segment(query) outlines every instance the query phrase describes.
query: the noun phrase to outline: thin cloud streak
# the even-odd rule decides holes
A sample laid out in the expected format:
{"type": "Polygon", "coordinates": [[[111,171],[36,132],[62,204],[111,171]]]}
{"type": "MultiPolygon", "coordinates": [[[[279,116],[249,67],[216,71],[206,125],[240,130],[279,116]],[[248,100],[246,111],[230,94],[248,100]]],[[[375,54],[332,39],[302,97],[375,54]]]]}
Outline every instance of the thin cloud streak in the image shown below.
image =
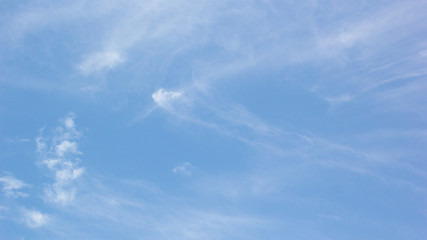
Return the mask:
{"type": "MultiPolygon", "coordinates": [[[[201,95],[199,91],[193,92],[189,89],[180,89],[179,94],[162,89],[161,96],[165,96],[165,103],[158,106],[163,110],[180,120],[204,127],[233,138],[262,151],[266,151],[280,157],[302,162],[311,165],[317,165],[332,168],[337,168],[355,173],[375,179],[388,185],[395,185],[401,187],[407,187],[415,192],[424,192],[423,187],[397,176],[385,174],[378,170],[384,167],[399,169],[406,172],[418,175],[417,171],[409,164],[402,164],[399,156],[361,149],[337,143],[323,138],[310,135],[305,135],[296,131],[287,131],[266,124],[241,106],[234,104],[220,103],[209,96],[201,95]],[[187,100],[182,102],[181,97],[187,100]],[[179,96],[178,98],[166,96],[179,96]]],[[[153,97],[154,103],[158,101],[153,97]]],[[[278,192],[280,187],[275,188],[278,192]]]]}
{"type": "Polygon", "coordinates": [[[110,70],[116,67],[116,66],[125,62],[125,60],[121,55],[120,53],[112,51],[107,51],[99,53],[95,53],[91,55],[86,58],[78,65],[78,68],[82,74],[89,74],[99,72],[103,70],[110,70]]]}
{"type": "MultiPolygon", "coordinates": [[[[61,236],[65,239],[86,238],[91,237],[97,239],[100,235],[96,233],[107,231],[110,237],[132,238],[143,237],[149,239],[232,239],[248,236],[249,232],[266,231],[273,221],[236,212],[222,212],[208,206],[193,206],[183,203],[180,199],[140,181],[108,180],[104,178],[97,178],[87,177],[81,186],[81,194],[75,196],[75,200],[66,206],[60,206],[59,211],[54,215],[55,221],[49,221],[46,229],[56,236],[61,236]],[[253,229],[248,231],[242,229],[253,229]]],[[[27,214],[32,227],[44,225],[37,225],[35,219],[46,219],[36,214],[27,214]]]]}
{"type": "Polygon", "coordinates": [[[31,185],[29,185],[18,179],[9,173],[6,173],[2,175],[4,176],[0,176],[0,182],[2,185],[2,192],[8,197],[18,198],[19,197],[28,197],[28,193],[22,192],[21,189],[27,188],[31,185]]]}
{"type": "MultiPolygon", "coordinates": [[[[302,22],[283,21],[279,24],[274,24],[264,15],[270,15],[274,19],[282,19],[275,10],[274,4],[265,2],[259,6],[254,2],[248,3],[240,2],[231,5],[225,1],[212,2],[206,1],[198,1],[185,3],[174,1],[166,3],[162,1],[149,1],[141,3],[133,1],[117,1],[99,2],[79,1],[74,4],[41,5],[33,12],[18,12],[10,18],[30,18],[22,16],[33,16],[38,21],[28,21],[16,20],[31,29],[32,24],[39,24],[40,28],[49,26],[53,22],[60,25],[76,19],[82,22],[90,22],[96,19],[103,19],[109,30],[97,30],[93,41],[97,43],[87,49],[80,49],[84,58],[78,60],[77,68],[81,73],[89,75],[93,73],[110,70],[126,62],[132,64],[137,53],[143,56],[142,67],[137,67],[148,70],[153,67],[160,69],[168,68],[171,61],[180,61],[179,56],[170,53],[200,50],[206,45],[215,45],[225,53],[190,62],[190,69],[197,77],[202,85],[214,86],[229,76],[250,69],[274,69],[301,64],[329,61],[333,64],[339,64],[334,69],[339,71],[339,65],[344,65],[353,64],[353,60],[361,57],[371,63],[384,45],[384,38],[388,39],[385,46],[392,46],[408,35],[420,30],[420,25],[412,23],[423,20],[422,8],[426,5],[421,1],[390,3],[380,9],[376,4],[367,9],[349,3],[341,5],[340,11],[357,11],[355,16],[346,18],[342,21],[331,21],[326,25],[316,25],[314,20],[322,18],[323,7],[329,8],[332,19],[340,16],[335,4],[327,1],[324,6],[314,3],[300,4],[284,3],[287,8],[298,13],[307,13],[302,22]],[[234,19],[234,26],[215,28],[215,23],[229,22],[234,19]],[[351,52],[364,47],[364,56],[350,57],[351,52]],[[65,12],[55,21],[46,21],[47,16],[55,15],[59,12],[65,12]],[[251,28],[247,28],[238,33],[230,30],[250,24],[251,28]],[[91,9],[95,5],[99,5],[93,13],[83,9],[91,9]],[[303,38],[289,38],[303,34],[303,38]],[[190,36],[201,36],[196,39],[190,36]],[[182,27],[176,29],[177,24],[182,27]],[[153,62],[153,66],[146,61],[153,62]]],[[[346,103],[361,95],[350,90],[354,89],[350,82],[344,81],[345,89],[338,95],[329,93],[329,83],[318,83],[320,91],[316,93],[329,99],[336,99],[347,94],[350,98],[339,103],[346,103]]],[[[82,89],[95,88],[102,92],[110,89],[100,88],[97,84],[84,82],[76,88],[78,92],[82,89]]],[[[152,70],[149,79],[156,79],[162,74],[152,70]]],[[[140,84],[147,84],[154,88],[158,87],[154,81],[140,84]]],[[[126,89],[130,90],[134,87],[124,83],[126,89]]],[[[421,57],[424,47],[418,51],[421,57]]],[[[366,84],[372,84],[371,78],[366,84]]],[[[19,30],[24,33],[30,30],[19,30]]],[[[336,104],[336,100],[329,103],[336,104]]]]}

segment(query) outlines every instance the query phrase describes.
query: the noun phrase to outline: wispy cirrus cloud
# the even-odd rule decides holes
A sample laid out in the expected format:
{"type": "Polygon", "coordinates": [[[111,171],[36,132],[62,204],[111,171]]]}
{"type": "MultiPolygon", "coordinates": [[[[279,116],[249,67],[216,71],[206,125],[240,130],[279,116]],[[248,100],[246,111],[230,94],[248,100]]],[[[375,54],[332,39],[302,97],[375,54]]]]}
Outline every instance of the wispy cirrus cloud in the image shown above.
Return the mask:
{"type": "Polygon", "coordinates": [[[188,121],[206,127],[212,128],[229,135],[235,134],[238,139],[244,131],[243,128],[259,135],[275,135],[280,134],[281,130],[270,126],[248,111],[243,106],[218,99],[209,94],[190,85],[189,87],[176,91],[170,91],[161,88],[152,94],[152,98],[155,104],[161,109],[185,121],[188,121]]]}
{"type": "Polygon", "coordinates": [[[203,204],[196,206],[184,203],[170,194],[139,180],[114,180],[86,178],[84,189],[70,205],[61,209],[60,216],[55,217],[55,221],[50,223],[49,227],[55,235],[66,236],[65,239],[85,238],[89,236],[98,237],[103,232],[107,231],[110,237],[138,238],[142,236],[149,239],[231,239],[244,237],[261,232],[268,231],[269,226],[273,221],[259,217],[246,214],[235,211],[224,212],[203,204]]]}
{"type": "MultiPolygon", "coordinates": [[[[282,26],[281,30],[274,29],[264,38],[254,38],[253,41],[240,39],[237,34],[227,47],[233,54],[222,56],[221,61],[200,61],[191,80],[177,91],[165,87],[151,94],[156,107],[169,113],[178,120],[208,128],[246,143],[251,146],[284,158],[329,168],[337,168],[359,174],[387,184],[402,186],[399,181],[407,182],[408,189],[417,191],[420,178],[414,181],[414,187],[410,187],[412,179],[402,180],[399,174],[382,172],[384,168],[400,169],[402,159],[398,156],[350,144],[342,144],[297,128],[290,130],[279,128],[266,123],[239,104],[225,101],[220,94],[215,94],[216,87],[226,85],[225,81],[243,81],[238,75],[250,69],[271,69],[289,66],[300,66],[307,63],[321,65],[320,69],[313,67],[313,71],[321,75],[312,79],[303,80],[291,75],[290,79],[295,78],[310,89],[311,94],[319,96],[333,107],[340,107],[358,100],[359,106],[373,109],[378,102],[382,102],[381,111],[397,109],[391,101],[383,101],[381,96],[394,98],[396,104],[408,106],[418,112],[421,108],[410,103],[411,99],[422,100],[422,95],[415,92],[416,87],[408,89],[395,84],[397,82],[408,83],[412,81],[412,77],[421,78],[423,74],[414,76],[413,70],[419,71],[421,66],[419,56],[406,58],[405,66],[398,70],[394,69],[401,59],[395,58],[387,58],[393,62],[378,61],[392,46],[399,45],[407,34],[412,35],[424,28],[417,24],[412,28],[405,27],[423,18],[417,8],[424,4],[420,2],[391,4],[382,10],[373,8],[336,22],[332,21],[327,25],[311,25],[302,29],[297,23],[293,26],[282,26]],[[306,37],[301,39],[294,37],[290,40],[285,36],[296,31],[303,31],[306,37]],[[417,93],[408,99],[396,93],[408,92],[417,93]],[[415,12],[409,19],[403,16],[415,12]],[[255,42],[265,47],[257,49],[255,42]],[[327,62],[328,66],[323,66],[323,62],[327,62]]],[[[244,175],[243,180],[224,181],[224,187],[216,187],[218,191],[233,196],[262,191],[263,187],[277,192],[284,187],[279,184],[272,184],[282,181],[279,173],[268,181],[259,180],[267,178],[266,174],[257,174],[259,179],[244,175]],[[269,183],[272,188],[265,187],[269,183]]],[[[411,52],[418,53],[419,45],[412,49],[400,50],[390,54],[407,57],[411,52]]],[[[317,5],[307,18],[320,17],[322,8],[317,5]]],[[[410,175],[414,173],[412,167],[408,166],[402,168],[410,175]]],[[[342,17],[336,12],[332,8],[331,19],[342,17]]],[[[305,103],[294,99],[303,109],[305,103]]],[[[421,83],[417,82],[418,89],[424,89],[421,83]]],[[[350,6],[343,4],[342,8],[349,10],[350,6]]],[[[144,117],[153,112],[150,110],[144,117]]],[[[265,167],[270,170],[274,168],[265,167]]]]}
{"type": "MultiPolygon", "coordinates": [[[[383,8],[376,4],[359,6],[348,2],[340,4],[328,1],[321,5],[314,2],[299,4],[286,2],[282,5],[274,3],[238,2],[231,4],[226,1],[192,1],[184,3],[180,1],[165,2],[161,1],[110,1],[106,2],[81,0],[73,4],[58,3],[54,4],[41,4],[31,11],[16,9],[16,13],[6,17],[13,19],[20,32],[28,32],[34,24],[39,30],[52,25],[66,25],[73,21],[77,21],[76,28],[84,32],[90,32],[92,37],[86,40],[89,44],[79,49],[79,57],[74,64],[79,72],[87,75],[110,70],[126,62],[129,68],[135,71],[135,75],[126,77],[141,79],[122,83],[119,87],[136,94],[141,94],[137,90],[142,86],[156,89],[164,79],[164,69],[169,69],[172,64],[185,60],[187,54],[213,48],[217,49],[217,54],[208,54],[204,57],[186,62],[183,72],[194,74],[200,83],[212,86],[223,83],[222,79],[254,69],[269,70],[309,63],[323,63],[326,59],[331,67],[331,75],[340,76],[330,81],[305,80],[301,85],[316,85],[318,90],[313,93],[325,97],[326,101],[336,105],[336,101],[328,101],[347,94],[350,98],[345,103],[362,96],[363,84],[353,85],[351,78],[359,79],[358,83],[364,82],[368,85],[380,79],[358,75],[342,77],[333,72],[343,72],[346,66],[353,70],[363,58],[367,64],[365,73],[390,46],[398,45],[406,36],[415,34],[423,30],[422,26],[414,23],[423,21],[423,1],[386,3],[383,8]],[[80,26],[90,25],[94,22],[98,23],[94,29],[88,29],[80,26]],[[342,16],[342,12],[355,12],[348,16],[342,16]],[[330,89],[338,87],[342,89],[337,92],[330,89]],[[326,19],[326,24],[315,24],[326,19]],[[297,21],[296,14],[302,18],[297,21]],[[90,12],[86,9],[97,9],[90,12]],[[359,50],[363,47],[363,53],[359,50]]],[[[106,79],[94,79],[95,83],[84,81],[76,83],[71,87],[78,91],[93,89],[102,92],[112,90],[107,87],[100,87],[97,81],[104,82],[106,79]]],[[[422,52],[426,47],[414,44],[413,49],[395,48],[397,59],[407,56],[411,51],[422,52]]],[[[74,34],[68,41],[73,43],[82,41],[74,34]]],[[[189,83],[195,79],[187,79],[183,81],[189,83]]],[[[5,26],[6,32],[12,30],[5,26]]]]}
{"type": "MultiPolygon", "coordinates": [[[[419,174],[413,167],[412,163],[403,164],[401,156],[356,146],[343,144],[305,132],[282,129],[266,123],[240,105],[228,103],[224,100],[220,101],[208,95],[204,95],[204,91],[195,93],[190,89],[180,89],[178,97],[166,97],[175,95],[176,91],[161,90],[161,95],[168,104],[158,104],[159,108],[174,116],[178,120],[191,123],[201,127],[210,129],[219,133],[236,139],[262,152],[267,152],[276,157],[288,159],[309,166],[318,166],[324,168],[339,169],[370,178],[387,185],[393,185],[416,192],[424,192],[424,188],[419,184],[419,180],[424,178],[424,174],[419,174]],[[415,174],[420,176],[414,181],[405,177],[398,176],[394,173],[385,173],[380,170],[384,168],[400,169],[410,175],[415,174]],[[181,97],[187,100],[182,102],[181,97]]],[[[288,164],[278,161],[274,166],[261,164],[262,168],[261,172],[254,171],[240,177],[228,176],[221,180],[217,179],[206,180],[212,191],[216,191],[224,196],[228,196],[232,199],[250,195],[256,195],[274,192],[280,192],[283,188],[281,172],[276,172],[276,168],[284,168],[288,164]],[[215,183],[209,184],[212,180],[215,183]]],[[[153,93],[153,101],[157,103],[155,98],[153,93]]],[[[182,169],[176,168],[176,172],[182,169]]],[[[349,100],[345,96],[345,101],[349,100]]]]}
{"type": "Polygon", "coordinates": [[[372,108],[376,111],[382,111],[400,113],[408,113],[419,111],[419,105],[413,105],[414,101],[423,101],[423,96],[412,88],[415,84],[420,88],[424,88],[422,81],[426,74],[423,65],[422,52],[425,47],[425,43],[418,41],[417,36],[425,32],[425,26],[417,24],[426,20],[420,9],[427,7],[421,0],[412,2],[393,2],[383,8],[358,14],[358,17],[345,20],[338,26],[332,27],[330,31],[318,32],[318,50],[323,55],[330,55],[335,61],[336,66],[327,70],[327,74],[321,73],[330,76],[314,83],[314,93],[319,95],[333,107],[353,103],[363,104],[366,109],[372,108]],[[396,94],[392,97],[390,92],[405,94],[410,88],[412,97],[408,98],[396,94]],[[390,97],[388,102],[381,100],[386,94],[390,97]],[[403,104],[407,107],[396,108],[395,103],[403,104]],[[381,104],[381,108],[377,108],[377,104],[381,104]],[[407,38],[411,35],[415,38],[407,38]]]}
{"type": "MultiPolygon", "coordinates": [[[[37,63],[20,68],[30,80],[19,85],[12,72],[0,81],[25,87],[42,85],[47,81],[33,81],[33,75],[41,74],[43,79],[54,79],[51,84],[70,91],[103,92],[124,102],[132,98],[128,105],[137,105],[151,97],[151,108],[143,114],[143,119],[156,109],[166,112],[174,119],[207,129],[247,144],[254,158],[251,167],[262,169],[207,177],[203,180],[190,178],[201,183],[196,192],[208,191],[217,201],[219,194],[239,203],[261,198],[284,199],[289,192],[298,192],[301,185],[295,184],[295,190],[288,187],[299,180],[308,181],[316,176],[320,181],[331,176],[341,180],[357,172],[357,181],[351,181],[345,186],[335,179],[325,184],[324,189],[349,187],[375,179],[391,185],[411,189],[424,195],[425,175],[422,164],[414,164],[415,159],[423,159],[425,155],[416,144],[424,141],[401,141],[381,150],[388,140],[355,141],[351,132],[364,132],[383,127],[382,120],[401,127],[396,133],[424,138],[424,131],[419,116],[424,117],[425,44],[422,40],[425,30],[425,1],[360,3],[331,1],[302,3],[298,2],[240,1],[231,3],[226,1],[78,1],[72,4],[44,1],[40,3],[25,3],[2,17],[2,52],[15,45],[37,46],[37,52],[11,50],[12,54],[1,59],[7,69],[13,69],[18,61],[30,59],[37,63]],[[257,81],[258,87],[273,81],[281,81],[277,86],[284,90],[294,83],[300,89],[314,89],[308,93],[317,101],[322,99],[337,110],[349,110],[344,114],[325,113],[304,115],[293,122],[296,127],[276,126],[269,122],[281,118],[282,123],[303,111],[316,111],[304,98],[283,96],[273,103],[248,103],[264,105],[262,111],[254,111],[236,96],[226,98],[215,90],[227,92],[231,88],[245,89],[249,81],[257,81]],[[285,114],[269,119],[262,115],[278,110],[271,105],[278,105],[285,114]],[[296,107],[292,112],[283,107],[285,99],[296,107]],[[44,34],[50,35],[55,32],[52,42],[41,41],[44,34]],[[11,35],[29,38],[24,41],[9,41],[11,35]],[[127,70],[110,75],[104,74],[119,67],[127,70]],[[56,69],[50,64],[58,61],[62,64],[56,69]],[[414,118],[405,116],[408,112],[417,113],[414,118]],[[358,107],[358,111],[351,111],[349,105],[358,107]],[[42,75],[52,71],[55,77],[42,75]],[[414,132],[405,131],[413,126],[414,132]],[[291,73],[301,67],[301,72],[291,73]],[[403,152],[395,155],[398,148],[403,152]]],[[[79,188],[74,185],[81,180],[86,185],[99,183],[99,179],[81,179],[86,170],[80,165],[79,135],[71,115],[62,120],[60,127],[37,138],[39,163],[50,173],[51,181],[45,187],[44,197],[47,203],[63,203],[55,209],[60,216],[54,228],[73,239],[95,238],[106,231],[111,231],[112,236],[134,238],[146,236],[156,239],[227,239],[246,238],[247,229],[267,230],[266,221],[252,215],[252,204],[268,206],[270,201],[251,202],[251,207],[235,212],[216,209],[236,206],[228,202],[222,206],[196,204],[190,207],[173,198],[173,194],[153,192],[126,184],[114,187],[104,184],[79,188]],[[147,195],[130,197],[133,190],[147,195]],[[100,231],[91,235],[92,226],[100,231]]],[[[33,226],[44,219],[42,212],[28,214],[33,226]]],[[[267,99],[271,93],[256,89],[249,93],[267,99]]],[[[188,167],[184,164],[176,166],[174,172],[188,174],[188,167]]],[[[340,190],[333,189],[330,195],[341,197],[340,190]]],[[[316,192],[316,187],[308,188],[310,192],[316,192]]]]}
{"type": "Polygon", "coordinates": [[[84,74],[89,74],[99,72],[105,70],[109,70],[119,65],[120,64],[125,62],[125,60],[123,56],[119,53],[114,51],[104,51],[106,52],[95,53],[86,57],[78,66],[79,71],[84,74]]]}
{"type": "Polygon", "coordinates": [[[27,184],[21,180],[15,178],[12,174],[8,173],[4,173],[0,178],[0,182],[2,185],[2,192],[8,197],[18,198],[19,197],[28,197],[28,193],[23,192],[21,189],[24,189],[29,187],[30,185],[27,184]]]}

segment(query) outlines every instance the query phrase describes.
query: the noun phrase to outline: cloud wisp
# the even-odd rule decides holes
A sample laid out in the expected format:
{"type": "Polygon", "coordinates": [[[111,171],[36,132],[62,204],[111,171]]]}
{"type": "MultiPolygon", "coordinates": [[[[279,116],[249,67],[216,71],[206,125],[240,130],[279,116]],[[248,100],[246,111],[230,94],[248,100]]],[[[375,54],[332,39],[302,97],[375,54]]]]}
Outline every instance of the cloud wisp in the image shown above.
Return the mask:
{"type": "MultiPolygon", "coordinates": [[[[178,120],[209,129],[242,142],[262,153],[267,153],[279,158],[290,159],[294,162],[299,162],[306,165],[340,169],[364,176],[385,184],[406,188],[415,192],[425,192],[424,188],[417,183],[419,179],[415,180],[392,173],[384,173],[381,168],[400,169],[410,175],[415,174],[422,178],[413,167],[411,163],[403,163],[400,157],[378,151],[374,151],[363,148],[342,144],[307,133],[285,130],[267,124],[241,106],[223,101],[219,102],[215,98],[198,91],[192,92],[190,88],[177,91],[170,91],[162,89],[153,94],[153,100],[157,107],[170,114],[178,120]]],[[[273,191],[280,191],[283,185],[274,183],[281,181],[280,172],[275,176],[265,175],[265,171],[277,172],[274,169],[284,167],[289,163],[278,161],[275,167],[269,166],[263,166],[261,172],[250,172],[248,176],[242,177],[251,183],[247,186],[240,184],[244,189],[226,191],[228,187],[224,189],[215,188],[229,196],[246,195],[258,192],[264,193],[263,188],[268,192],[273,191]],[[263,186],[271,183],[270,187],[263,186]],[[267,179],[265,182],[259,179],[267,179]],[[258,177],[249,176],[253,174],[258,177]]],[[[230,185],[232,189],[240,183],[230,184],[224,183],[224,187],[230,185]]],[[[177,172],[182,168],[176,168],[177,172]]]]}
{"type": "MultiPolygon", "coordinates": [[[[307,64],[321,65],[325,62],[330,70],[324,80],[303,80],[300,85],[314,85],[317,91],[312,91],[335,107],[338,103],[346,104],[357,98],[373,98],[381,102],[381,89],[364,91],[373,84],[382,85],[382,79],[374,74],[366,74],[371,70],[401,59],[413,58],[413,62],[395,73],[409,72],[414,66],[422,63],[426,46],[419,42],[402,46],[402,40],[425,30],[425,26],[416,23],[426,21],[422,10],[426,6],[423,1],[377,3],[370,5],[358,5],[348,2],[336,5],[331,0],[321,5],[314,2],[295,4],[289,1],[282,4],[266,2],[252,2],[238,1],[232,4],[226,1],[191,1],[187,2],[173,1],[166,3],[162,1],[90,1],[80,0],[73,4],[45,2],[34,7],[32,3],[26,8],[16,9],[5,17],[10,26],[3,25],[5,34],[28,36],[33,31],[43,31],[54,26],[63,26],[75,21],[76,32],[72,31],[71,38],[66,40],[79,47],[81,31],[91,33],[90,44],[78,48],[79,56],[73,59],[78,72],[91,77],[96,83],[83,81],[68,87],[77,91],[93,89],[97,91],[110,91],[118,90],[99,86],[99,82],[107,81],[103,74],[94,77],[95,73],[105,72],[125,64],[136,73],[123,78],[135,78],[141,80],[121,81],[117,86],[140,96],[141,85],[146,89],[159,88],[158,82],[165,82],[164,72],[177,62],[187,61],[182,72],[195,74],[201,83],[212,87],[223,82],[223,78],[237,82],[235,75],[256,69],[268,71],[307,64]],[[208,51],[212,46],[218,54],[208,54],[191,61],[185,59],[193,59],[192,52],[208,51]],[[94,29],[81,27],[94,22],[98,23],[94,29]],[[385,61],[376,61],[385,55],[390,57],[385,61]],[[341,13],[353,12],[347,17],[341,13]],[[329,20],[322,24],[325,18],[329,20]]],[[[325,71],[313,68],[318,76],[325,71]]],[[[393,70],[384,68],[382,72],[390,74],[393,70]]],[[[392,105],[382,104],[392,110],[397,110],[392,105]]],[[[422,98],[418,92],[414,92],[417,96],[415,102],[422,98]]],[[[396,96],[393,101],[405,101],[396,96]]],[[[186,79],[184,85],[194,79],[186,79]]],[[[174,83],[178,80],[167,80],[174,83]]]]}
{"type": "Polygon", "coordinates": [[[54,233],[65,237],[65,239],[86,238],[90,236],[97,237],[106,231],[110,237],[132,238],[163,239],[232,239],[244,237],[250,233],[255,234],[259,231],[267,231],[269,220],[235,211],[231,212],[224,212],[204,204],[193,205],[184,203],[181,199],[139,180],[110,180],[103,178],[86,178],[85,187],[70,205],[61,209],[61,216],[55,216],[55,220],[49,227],[54,233]],[[252,229],[245,231],[242,229],[252,229]]]}
{"type": "Polygon", "coordinates": [[[203,91],[195,90],[193,85],[189,87],[175,92],[161,88],[152,94],[152,98],[156,106],[182,120],[191,122],[205,127],[212,128],[230,136],[233,135],[239,139],[242,135],[247,130],[253,134],[269,136],[275,136],[284,133],[280,129],[271,127],[263,122],[240,105],[227,102],[213,97],[204,93],[203,91]]]}
{"type": "Polygon", "coordinates": [[[190,177],[192,176],[194,170],[194,166],[190,163],[188,162],[186,162],[173,168],[172,171],[173,172],[176,174],[183,176],[190,177]]]}
{"type": "Polygon", "coordinates": [[[21,210],[22,214],[23,220],[28,227],[33,228],[38,228],[44,226],[49,223],[50,219],[50,216],[36,210],[32,210],[24,208],[21,210]]]}
{"type": "Polygon", "coordinates": [[[18,179],[9,173],[6,173],[1,176],[0,177],[0,182],[2,185],[2,192],[8,197],[18,198],[19,197],[27,197],[28,195],[29,194],[24,192],[20,189],[24,189],[28,187],[29,187],[29,185],[18,179]]]}
{"type": "Polygon", "coordinates": [[[113,51],[104,51],[106,52],[96,53],[91,55],[86,58],[78,65],[78,70],[79,68],[80,72],[87,75],[88,74],[99,72],[105,70],[109,70],[115,67],[120,64],[125,62],[125,60],[121,54],[117,52],[113,51]]]}

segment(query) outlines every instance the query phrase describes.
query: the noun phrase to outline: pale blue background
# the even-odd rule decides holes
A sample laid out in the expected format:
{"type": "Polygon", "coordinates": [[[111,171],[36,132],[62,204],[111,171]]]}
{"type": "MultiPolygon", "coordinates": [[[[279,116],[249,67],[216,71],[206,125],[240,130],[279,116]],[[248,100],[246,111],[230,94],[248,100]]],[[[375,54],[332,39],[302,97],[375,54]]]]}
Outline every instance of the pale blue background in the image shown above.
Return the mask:
{"type": "Polygon", "coordinates": [[[421,240],[427,237],[427,153],[425,149],[427,141],[427,3],[423,1],[182,1],[42,1],[0,1],[0,239],[408,239],[421,240]],[[57,147],[65,141],[76,145],[76,149],[68,148],[62,156],[57,147]],[[59,159],[61,168],[50,168],[43,160],[59,159]],[[48,148],[42,151],[35,140],[42,136],[48,148]],[[66,128],[65,119],[75,122],[75,127],[66,128]],[[60,191],[71,195],[62,200],[57,197],[60,191]],[[81,174],[63,176],[81,169],[81,174]]]}

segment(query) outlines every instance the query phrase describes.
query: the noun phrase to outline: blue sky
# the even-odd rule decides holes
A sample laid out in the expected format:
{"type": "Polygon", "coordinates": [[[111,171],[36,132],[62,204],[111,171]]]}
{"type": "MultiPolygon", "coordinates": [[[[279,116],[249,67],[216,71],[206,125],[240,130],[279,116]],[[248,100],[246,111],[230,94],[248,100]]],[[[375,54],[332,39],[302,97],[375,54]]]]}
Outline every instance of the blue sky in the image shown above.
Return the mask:
{"type": "Polygon", "coordinates": [[[100,0],[41,1],[0,1],[0,239],[351,239],[424,239],[427,235],[427,151],[427,96],[427,3],[423,1],[247,1],[163,0],[131,1],[100,0]]]}

